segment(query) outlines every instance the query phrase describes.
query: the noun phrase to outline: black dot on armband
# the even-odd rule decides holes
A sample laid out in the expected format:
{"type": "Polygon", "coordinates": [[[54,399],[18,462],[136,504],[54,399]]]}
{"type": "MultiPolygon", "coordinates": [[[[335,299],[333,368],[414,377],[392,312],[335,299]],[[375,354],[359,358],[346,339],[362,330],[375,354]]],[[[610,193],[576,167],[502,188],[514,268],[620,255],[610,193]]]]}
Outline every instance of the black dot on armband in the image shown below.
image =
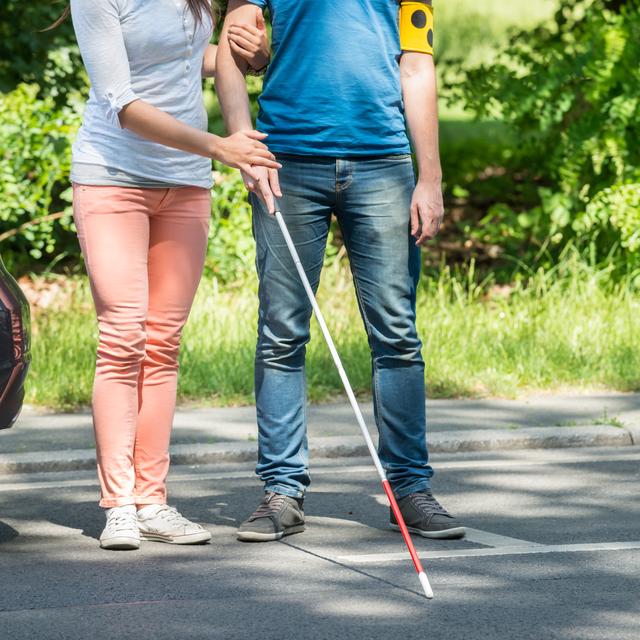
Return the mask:
{"type": "Polygon", "coordinates": [[[433,47],[434,34],[432,29],[429,29],[428,33],[427,34],[427,39],[429,46],[433,47]]]}
{"type": "Polygon", "coordinates": [[[425,27],[427,23],[427,18],[425,12],[422,10],[416,10],[411,17],[411,21],[414,27],[421,29],[425,27]]]}

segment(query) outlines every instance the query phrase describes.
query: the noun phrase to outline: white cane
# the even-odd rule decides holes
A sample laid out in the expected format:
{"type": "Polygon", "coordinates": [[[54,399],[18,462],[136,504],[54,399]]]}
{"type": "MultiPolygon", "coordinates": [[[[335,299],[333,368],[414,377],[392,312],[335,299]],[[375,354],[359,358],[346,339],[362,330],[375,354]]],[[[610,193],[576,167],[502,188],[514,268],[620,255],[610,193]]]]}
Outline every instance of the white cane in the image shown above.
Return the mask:
{"type": "Polygon", "coordinates": [[[302,265],[296,249],[280,210],[276,209],[275,215],[305,290],[330,351],[369,451],[374,464],[380,477],[383,487],[407,547],[426,597],[432,599],[433,593],[428,579],[412,541],[390,485],[369,432],[336,348],[302,265]]]}

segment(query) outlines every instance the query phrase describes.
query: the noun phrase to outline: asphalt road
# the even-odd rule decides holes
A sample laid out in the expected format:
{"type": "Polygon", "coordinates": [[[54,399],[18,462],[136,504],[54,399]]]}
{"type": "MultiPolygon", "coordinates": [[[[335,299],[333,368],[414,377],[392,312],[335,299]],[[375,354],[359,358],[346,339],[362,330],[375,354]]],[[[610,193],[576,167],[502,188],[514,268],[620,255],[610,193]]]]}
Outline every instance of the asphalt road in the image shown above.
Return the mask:
{"type": "Polygon", "coordinates": [[[435,600],[425,601],[399,535],[387,530],[387,511],[381,489],[367,460],[316,460],[313,465],[314,486],[306,501],[308,531],[279,543],[245,544],[235,542],[234,528],[256,505],[261,490],[248,465],[174,469],[171,482],[172,501],[187,515],[207,524],[215,534],[212,545],[180,548],[146,541],[137,552],[105,552],[96,545],[104,518],[95,504],[97,488],[93,472],[0,477],[0,636],[1,640],[202,639],[248,640],[349,639],[548,640],[638,640],[640,636],[640,448],[628,447],[617,449],[573,449],[437,456],[435,490],[441,501],[471,528],[467,541],[415,540],[435,590],[435,600]]]}

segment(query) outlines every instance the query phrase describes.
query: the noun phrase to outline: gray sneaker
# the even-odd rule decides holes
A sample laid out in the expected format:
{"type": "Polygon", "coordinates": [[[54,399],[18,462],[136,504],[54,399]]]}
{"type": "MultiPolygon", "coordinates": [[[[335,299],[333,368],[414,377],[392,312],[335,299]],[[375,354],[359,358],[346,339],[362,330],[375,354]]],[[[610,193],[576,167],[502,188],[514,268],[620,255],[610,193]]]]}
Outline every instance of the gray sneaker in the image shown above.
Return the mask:
{"type": "MultiPolygon", "coordinates": [[[[411,494],[398,500],[399,507],[409,531],[426,538],[444,539],[461,538],[465,536],[465,530],[461,523],[448,513],[429,491],[425,491],[411,494]]],[[[390,509],[390,527],[394,530],[400,530],[393,512],[390,509]]]]}
{"type": "Polygon", "coordinates": [[[281,494],[267,492],[261,503],[252,515],[244,522],[240,526],[237,532],[237,539],[246,542],[257,542],[278,540],[284,536],[304,531],[305,525],[302,499],[297,499],[281,494]]]}

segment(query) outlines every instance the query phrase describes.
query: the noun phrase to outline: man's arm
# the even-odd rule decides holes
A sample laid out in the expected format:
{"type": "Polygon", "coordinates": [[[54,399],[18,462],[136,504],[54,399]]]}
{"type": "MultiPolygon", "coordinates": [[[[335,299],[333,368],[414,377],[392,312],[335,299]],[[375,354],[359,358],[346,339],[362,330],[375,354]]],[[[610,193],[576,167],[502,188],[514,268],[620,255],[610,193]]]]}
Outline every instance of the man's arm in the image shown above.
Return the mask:
{"type": "Polygon", "coordinates": [[[419,177],[414,193],[411,206],[411,233],[416,239],[416,244],[422,245],[437,234],[443,218],[444,211],[441,182],[442,174],[440,163],[439,148],[437,90],[435,67],[432,56],[424,53],[406,52],[401,56],[400,67],[405,114],[410,135],[417,157],[419,177]]]}
{"type": "MultiPolygon", "coordinates": [[[[270,45],[262,11],[257,5],[255,11],[255,25],[231,25],[229,32],[230,45],[233,51],[247,61],[254,72],[262,71],[268,64],[270,59],[270,45]]],[[[215,77],[217,45],[209,44],[204,55],[202,69],[202,78],[208,78],[215,77]]]]}
{"type": "MultiPolygon", "coordinates": [[[[256,6],[243,0],[230,0],[221,35],[217,53],[216,68],[216,88],[227,130],[230,134],[252,128],[248,96],[245,79],[249,63],[231,49],[229,35],[230,25],[254,25],[256,18],[256,6]]],[[[274,195],[281,197],[277,179],[277,171],[272,169],[263,171],[261,167],[254,167],[251,178],[243,172],[244,183],[250,191],[255,191],[265,202],[270,212],[275,211],[274,195]]]]}

